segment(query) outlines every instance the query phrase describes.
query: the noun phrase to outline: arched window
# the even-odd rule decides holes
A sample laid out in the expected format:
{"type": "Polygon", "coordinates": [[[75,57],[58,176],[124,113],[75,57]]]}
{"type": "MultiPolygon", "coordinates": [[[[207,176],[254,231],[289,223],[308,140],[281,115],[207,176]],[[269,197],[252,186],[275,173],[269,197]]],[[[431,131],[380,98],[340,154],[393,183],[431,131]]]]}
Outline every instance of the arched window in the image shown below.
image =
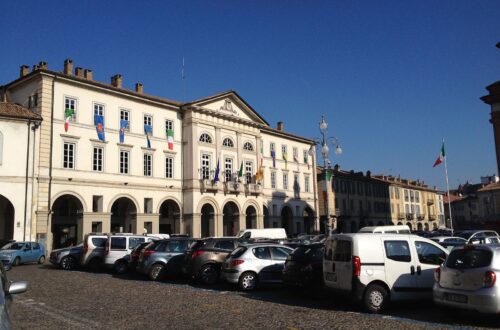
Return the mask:
{"type": "Polygon", "coordinates": [[[0,133],[0,166],[2,163],[3,147],[3,135],[1,131],[0,133]]]}
{"type": "Polygon", "coordinates": [[[228,147],[234,147],[234,145],[233,140],[232,140],[229,138],[225,138],[223,141],[223,146],[228,147]]]}
{"type": "Polygon", "coordinates": [[[204,133],[200,136],[199,140],[200,142],[211,143],[212,143],[212,139],[208,134],[204,133]]]}
{"type": "Polygon", "coordinates": [[[246,142],[243,147],[243,149],[248,151],[252,151],[254,150],[253,146],[250,142],[246,142]]]}

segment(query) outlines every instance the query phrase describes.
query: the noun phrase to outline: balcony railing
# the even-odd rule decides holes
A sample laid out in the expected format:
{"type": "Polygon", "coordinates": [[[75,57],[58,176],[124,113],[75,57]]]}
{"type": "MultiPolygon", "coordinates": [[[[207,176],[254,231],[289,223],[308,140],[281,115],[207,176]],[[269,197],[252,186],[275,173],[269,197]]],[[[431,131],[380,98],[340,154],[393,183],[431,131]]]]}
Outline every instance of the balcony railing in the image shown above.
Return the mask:
{"type": "Polygon", "coordinates": [[[436,215],[433,214],[429,214],[429,220],[436,220],[437,216],[436,218],[436,215]]]}
{"type": "Polygon", "coordinates": [[[425,214],[418,214],[417,217],[418,220],[425,220],[425,214]]]}
{"type": "Polygon", "coordinates": [[[254,195],[258,195],[262,193],[262,186],[259,184],[249,183],[244,185],[245,187],[245,193],[248,194],[254,195]]]}
{"type": "Polygon", "coordinates": [[[237,194],[241,193],[243,188],[243,184],[238,182],[228,181],[230,182],[224,182],[224,192],[227,193],[233,193],[237,194]]]}
{"type": "Polygon", "coordinates": [[[427,199],[427,205],[433,205],[434,203],[434,199],[427,199]]]}
{"type": "Polygon", "coordinates": [[[411,220],[414,219],[414,214],[412,213],[406,213],[406,218],[407,220],[411,220]]]}
{"type": "Polygon", "coordinates": [[[219,182],[214,182],[213,180],[209,179],[202,179],[201,182],[201,187],[202,191],[210,191],[217,192],[219,189],[219,182]]]}

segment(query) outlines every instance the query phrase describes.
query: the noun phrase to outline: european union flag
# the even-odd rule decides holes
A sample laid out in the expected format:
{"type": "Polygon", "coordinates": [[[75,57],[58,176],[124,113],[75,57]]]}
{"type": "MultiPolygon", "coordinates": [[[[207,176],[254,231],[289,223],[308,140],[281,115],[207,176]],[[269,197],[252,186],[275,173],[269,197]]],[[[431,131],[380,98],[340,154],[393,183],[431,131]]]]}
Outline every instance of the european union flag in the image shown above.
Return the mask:
{"type": "Polygon", "coordinates": [[[124,141],[125,129],[129,128],[128,127],[128,120],[122,120],[124,119],[120,120],[120,131],[119,135],[120,143],[122,143],[123,145],[124,141]]]}
{"type": "Polygon", "coordinates": [[[95,115],[94,118],[94,122],[99,140],[101,141],[105,141],[104,124],[104,117],[101,115],[95,115]]]}

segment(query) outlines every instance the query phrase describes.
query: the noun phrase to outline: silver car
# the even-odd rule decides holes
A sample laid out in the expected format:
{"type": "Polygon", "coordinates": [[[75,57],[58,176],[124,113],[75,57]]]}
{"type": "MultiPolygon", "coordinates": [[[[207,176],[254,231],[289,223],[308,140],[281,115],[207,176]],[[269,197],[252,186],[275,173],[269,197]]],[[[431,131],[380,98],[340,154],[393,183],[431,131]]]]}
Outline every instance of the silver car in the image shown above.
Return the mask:
{"type": "Polygon", "coordinates": [[[435,274],[435,283],[433,289],[433,296],[434,302],[440,305],[479,311],[483,313],[500,313],[500,283],[496,280],[500,273],[500,245],[466,245],[462,247],[456,247],[450,254],[443,265],[436,269],[435,274]]]}
{"type": "Polygon", "coordinates": [[[258,284],[278,284],[283,282],[282,273],[286,259],[293,250],[289,247],[277,244],[249,244],[251,245],[240,246],[233,251],[224,262],[221,271],[221,275],[222,279],[228,282],[238,284],[240,289],[246,291],[250,291],[256,288],[258,284]]]}

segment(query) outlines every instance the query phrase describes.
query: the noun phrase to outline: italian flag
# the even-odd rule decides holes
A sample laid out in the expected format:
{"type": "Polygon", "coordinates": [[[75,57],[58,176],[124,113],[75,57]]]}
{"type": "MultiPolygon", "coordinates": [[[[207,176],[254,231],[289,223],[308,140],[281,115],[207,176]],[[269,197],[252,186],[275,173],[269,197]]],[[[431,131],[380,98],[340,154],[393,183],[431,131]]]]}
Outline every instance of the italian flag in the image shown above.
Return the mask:
{"type": "Polygon", "coordinates": [[[445,155],[445,150],[444,143],[443,141],[439,156],[436,160],[433,166],[434,167],[438,166],[440,164],[444,161],[445,155]]]}
{"type": "Polygon", "coordinates": [[[242,177],[243,175],[243,162],[242,160],[240,167],[238,175],[238,177],[242,177]]]}
{"type": "Polygon", "coordinates": [[[168,148],[169,150],[173,150],[173,145],[174,141],[173,134],[173,130],[169,129],[168,128],[166,132],[167,134],[168,148]]]}
{"type": "Polygon", "coordinates": [[[69,127],[69,121],[72,116],[73,116],[74,112],[74,110],[69,108],[65,110],[65,125],[64,123],[65,132],[67,132],[69,127]]]}

